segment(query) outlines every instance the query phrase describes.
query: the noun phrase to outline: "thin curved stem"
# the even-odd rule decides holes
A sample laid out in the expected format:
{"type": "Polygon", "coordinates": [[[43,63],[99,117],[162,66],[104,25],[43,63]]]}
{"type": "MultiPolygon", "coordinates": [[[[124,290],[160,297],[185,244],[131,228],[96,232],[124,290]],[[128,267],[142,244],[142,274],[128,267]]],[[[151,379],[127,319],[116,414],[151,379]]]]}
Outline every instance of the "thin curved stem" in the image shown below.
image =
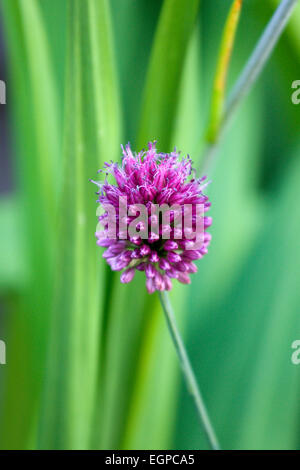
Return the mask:
{"type": "Polygon", "coordinates": [[[203,167],[205,173],[210,170],[213,161],[221,139],[237,109],[247,95],[260,74],[264,66],[269,58],[281,35],[298,1],[299,0],[282,0],[272,17],[259,40],[254,50],[232,90],[227,101],[217,134],[215,141],[207,145],[203,160],[203,167]]]}
{"type": "Polygon", "coordinates": [[[236,108],[248,93],[264,66],[271,54],[298,1],[299,0],[283,0],[278,7],[266,28],[250,58],[235,85],[229,97],[223,118],[223,128],[225,128],[236,108]]]}
{"type": "Polygon", "coordinates": [[[168,326],[179,360],[188,389],[193,398],[197,410],[198,416],[202,425],[207,438],[210,445],[213,450],[220,450],[220,448],[217,437],[212,425],[200,390],[183,342],[180,335],[176,322],[174,313],[169,298],[168,293],[164,291],[159,293],[161,304],[164,311],[168,326]]]}

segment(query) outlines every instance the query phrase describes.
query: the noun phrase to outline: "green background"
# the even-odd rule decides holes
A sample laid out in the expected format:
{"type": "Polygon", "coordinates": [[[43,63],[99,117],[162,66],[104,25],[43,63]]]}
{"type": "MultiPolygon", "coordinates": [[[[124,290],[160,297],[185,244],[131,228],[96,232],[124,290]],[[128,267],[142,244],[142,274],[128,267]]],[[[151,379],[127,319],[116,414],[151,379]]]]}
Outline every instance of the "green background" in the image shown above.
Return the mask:
{"type": "MultiPolygon", "coordinates": [[[[7,365],[0,365],[0,447],[4,449],[62,449],[188,449],[207,448],[190,399],[185,389],[157,296],[146,294],[143,272],[129,285],[121,285],[118,275],[110,273],[95,242],[96,210],[94,187],[88,182],[105,161],[120,159],[120,144],[130,141],[135,151],[145,146],[148,140],[157,139],[160,151],[170,151],[174,146],[191,155],[199,169],[210,104],[212,86],[222,31],[231,1],[164,0],[0,0],[1,21],[7,67],[7,114],[11,147],[12,189],[0,194],[0,337],[7,345],[7,365]]],[[[300,366],[291,364],[292,342],[300,337],[300,241],[299,193],[300,181],[300,106],[291,104],[292,82],[300,78],[300,12],[297,8],[270,61],[235,117],[219,149],[214,166],[209,173],[213,240],[208,255],[200,261],[190,286],[175,285],[170,297],[222,448],[227,449],[297,449],[300,445],[300,366]]],[[[238,29],[228,81],[229,90],[234,83],[278,2],[274,1],[245,0],[238,29]]]]}

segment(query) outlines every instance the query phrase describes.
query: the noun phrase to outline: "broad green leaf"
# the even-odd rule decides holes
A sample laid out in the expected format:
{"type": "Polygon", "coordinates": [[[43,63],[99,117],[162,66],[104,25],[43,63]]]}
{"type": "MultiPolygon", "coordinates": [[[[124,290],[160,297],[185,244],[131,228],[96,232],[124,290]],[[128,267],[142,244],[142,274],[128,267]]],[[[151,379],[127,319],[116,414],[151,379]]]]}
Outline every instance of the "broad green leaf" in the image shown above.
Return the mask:
{"type": "Polygon", "coordinates": [[[162,0],[153,1],[143,0],[136,1],[132,0],[110,0],[115,34],[116,53],[120,82],[120,87],[122,98],[122,112],[124,119],[124,143],[130,142],[137,151],[137,131],[138,130],[142,97],[148,62],[151,50],[155,29],[161,6],[162,0]]]}
{"type": "Polygon", "coordinates": [[[115,159],[116,148],[120,139],[119,115],[111,36],[109,4],[106,0],[90,0],[84,3],[79,0],[69,1],[67,87],[65,125],[63,189],[61,204],[55,296],[51,340],[40,431],[39,448],[90,448],[98,378],[101,340],[102,303],[105,284],[104,264],[97,249],[94,236],[97,221],[95,200],[92,187],[88,180],[106,160],[115,159]]]}
{"type": "Polygon", "coordinates": [[[224,28],[219,54],[215,78],[214,80],[210,119],[206,139],[207,137],[208,142],[215,142],[218,136],[218,132],[220,127],[225,100],[226,84],[232,51],[234,44],[236,34],[236,30],[239,22],[242,4],[242,0],[234,0],[230,9],[224,28]]]}
{"type": "Polygon", "coordinates": [[[7,374],[2,404],[1,446],[5,448],[27,447],[30,428],[33,424],[38,404],[45,365],[49,312],[49,300],[51,296],[51,284],[54,237],[54,215],[59,176],[58,157],[60,136],[59,121],[57,111],[57,91],[53,73],[49,44],[44,31],[44,25],[38,2],[34,0],[28,0],[24,9],[24,0],[12,2],[2,0],[1,7],[3,14],[9,66],[9,77],[8,98],[12,113],[14,148],[17,154],[16,163],[17,180],[20,185],[19,193],[22,204],[24,223],[20,220],[19,234],[24,244],[23,248],[28,264],[26,284],[21,295],[16,297],[13,303],[7,335],[12,346],[10,353],[10,365],[7,374]],[[16,378],[22,369],[22,394],[16,384],[16,378]]]}

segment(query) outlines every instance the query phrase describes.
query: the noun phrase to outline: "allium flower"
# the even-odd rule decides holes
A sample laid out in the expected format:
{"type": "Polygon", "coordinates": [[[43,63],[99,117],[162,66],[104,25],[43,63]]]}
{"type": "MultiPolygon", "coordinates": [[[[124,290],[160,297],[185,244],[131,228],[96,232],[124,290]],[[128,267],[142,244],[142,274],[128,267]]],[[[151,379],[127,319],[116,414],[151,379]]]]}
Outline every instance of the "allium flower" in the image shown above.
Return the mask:
{"type": "Polygon", "coordinates": [[[202,236],[200,245],[195,243],[196,217],[196,207],[200,205],[205,213],[211,204],[202,192],[206,185],[202,183],[206,178],[195,179],[193,175],[192,162],[189,156],[181,158],[176,149],[170,154],[158,153],[155,142],[148,144],[148,150],[133,155],[129,143],[123,151],[122,164],[106,163],[104,169],[98,171],[107,173],[105,181],[100,183],[92,181],[99,186],[98,201],[105,211],[99,217],[99,222],[104,227],[96,231],[97,245],[107,248],[103,255],[113,271],[122,271],[121,282],[128,283],[133,279],[136,270],[145,272],[148,293],[172,289],[172,278],[186,284],[190,283],[190,274],[196,272],[197,268],[193,261],[202,258],[206,253],[212,236],[204,230],[211,225],[212,219],[202,214],[202,236]],[[138,235],[132,236],[129,227],[137,217],[126,214],[125,221],[121,211],[120,199],[123,202],[125,197],[129,208],[143,204],[146,211],[146,224],[142,220],[136,224],[138,235]],[[161,217],[152,213],[155,204],[159,207],[165,205],[177,207],[177,213],[170,211],[170,226],[164,225],[161,217]],[[177,221],[180,217],[183,222],[190,220],[190,229],[179,229],[177,221]],[[157,231],[149,231],[144,237],[147,223],[152,227],[156,222],[157,231]],[[115,238],[111,238],[110,222],[115,223],[115,238]],[[114,184],[110,184],[107,178],[110,173],[114,178],[114,184]],[[114,216],[107,211],[107,206],[113,207],[114,216]],[[185,213],[185,207],[189,208],[185,213]]]}

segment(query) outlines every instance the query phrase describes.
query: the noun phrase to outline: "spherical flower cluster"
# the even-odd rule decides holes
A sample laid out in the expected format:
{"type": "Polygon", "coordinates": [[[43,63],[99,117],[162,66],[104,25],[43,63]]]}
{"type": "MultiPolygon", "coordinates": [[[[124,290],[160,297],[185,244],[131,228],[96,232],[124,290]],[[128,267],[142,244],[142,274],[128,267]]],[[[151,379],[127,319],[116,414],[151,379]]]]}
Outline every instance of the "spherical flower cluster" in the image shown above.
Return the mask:
{"type": "MultiPolygon", "coordinates": [[[[186,284],[190,283],[190,274],[196,272],[197,268],[193,261],[202,258],[206,253],[212,236],[204,230],[211,225],[212,219],[203,214],[211,207],[207,196],[202,192],[206,185],[202,182],[207,178],[194,179],[193,174],[192,163],[189,157],[182,157],[175,151],[168,154],[157,153],[156,142],[148,144],[148,149],[133,155],[129,143],[123,151],[122,164],[106,163],[104,169],[98,171],[106,173],[105,181],[100,183],[93,181],[99,188],[97,201],[104,209],[104,213],[98,217],[100,224],[104,227],[96,231],[97,245],[107,248],[103,256],[113,271],[122,271],[121,278],[121,283],[129,283],[134,277],[136,270],[144,272],[146,277],[146,285],[148,292],[168,290],[172,289],[172,279],[176,279],[182,283],[186,284]],[[132,236],[128,228],[135,218],[131,216],[126,216],[126,230],[124,234],[124,227],[120,212],[120,200],[124,201],[125,197],[129,207],[143,204],[146,209],[149,225],[155,220],[158,230],[154,232],[150,231],[146,238],[138,235],[132,236]],[[154,205],[159,206],[166,205],[179,207],[182,214],[170,213],[170,223],[168,227],[164,225],[162,219],[152,213],[154,205]],[[195,231],[197,205],[203,207],[202,220],[203,233],[200,246],[195,241],[191,234],[195,231]],[[180,230],[176,222],[179,214],[184,219],[184,207],[190,207],[191,230],[180,230]],[[110,214],[106,209],[108,205],[114,208],[115,237],[110,238],[109,230],[110,214]],[[107,181],[110,174],[114,179],[113,185],[107,181]]],[[[144,224],[140,222],[136,225],[138,233],[139,227],[145,229],[144,224]]]]}

